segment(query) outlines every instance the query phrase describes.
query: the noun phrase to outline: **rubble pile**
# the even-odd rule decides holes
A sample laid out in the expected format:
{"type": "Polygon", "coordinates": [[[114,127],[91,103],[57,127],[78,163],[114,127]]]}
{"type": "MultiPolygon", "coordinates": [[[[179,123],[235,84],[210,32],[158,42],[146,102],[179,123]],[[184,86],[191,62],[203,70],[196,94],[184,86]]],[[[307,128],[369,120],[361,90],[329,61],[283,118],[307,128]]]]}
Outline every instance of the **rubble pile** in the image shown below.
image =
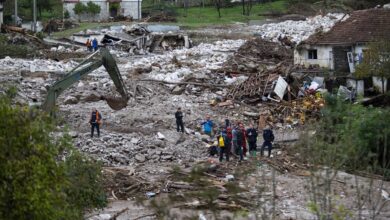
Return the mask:
{"type": "Polygon", "coordinates": [[[133,24],[135,25],[127,26],[125,27],[124,30],[127,34],[135,36],[140,36],[149,34],[150,32],[147,27],[143,26],[139,24],[133,24]]]}
{"type": "Polygon", "coordinates": [[[275,63],[279,62],[293,59],[293,57],[292,50],[282,46],[278,43],[272,42],[259,38],[255,38],[253,39],[248,41],[238,49],[238,50],[235,54],[235,56],[240,56],[252,58],[257,58],[261,60],[267,61],[271,61],[275,63]]]}
{"type": "Polygon", "coordinates": [[[293,44],[298,44],[302,41],[307,39],[308,37],[317,32],[326,32],[330,30],[338,21],[342,21],[346,20],[350,16],[340,13],[330,13],[324,16],[320,15],[308,18],[304,21],[296,21],[288,20],[283,22],[277,23],[266,24],[259,26],[252,26],[253,31],[263,38],[275,42],[282,41],[287,39],[289,41],[293,44]]]}
{"type": "Polygon", "coordinates": [[[238,50],[224,63],[223,67],[217,72],[234,73],[239,73],[243,74],[260,72],[264,70],[265,66],[279,65],[281,62],[286,63],[292,63],[293,57],[293,51],[290,49],[283,46],[279,43],[273,42],[268,41],[257,37],[247,41],[238,50]]]}
{"type": "Polygon", "coordinates": [[[5,35],[8,39],[7,43],[13,45],[23,45],[27,46],[31,48],[38,49],[43,49],[48,48],[48,46],[44,44],[42,40],[32,35],[25,33],[13,32],[13,31],[5,35]]]}
{"type": "Polygon", "coordinates": [[[242,40],[225,40],[223,41],[218,41],[213,44],[201,44],[195,47],[189,49],[175,50],[164,53],[164,55],[152,55],[146,58],[142,58],[134,61],[129,61],[124,67],[124,69],[132,70],[135,68],[140,68],[151,67],[152,71],[147,76],[152,79],[158,80],[162,80],[170,82],[181,82],[186,77],[193,75],[197,78],[208,78],[207,75],[211,74],[215,70],[220,69],[225,61],[229,57],[229,53],[225,52],[226,51],[236,50],[246,41],[242,40]]]}
{"type": "Polygon", "coordinates": [[[168,161],[188,161],[203,157],[207,155],[207,149],[201,139],[193,136],[182,136],[175,131],[160,133],[155,133],[150,136],[142,134],[132,133],[133,134],[108,133],[100,138],[90,138],[88,133],[85,134],[78,138],[76,145],[83,151],[103,162],[104,165],[109,166],[117,166],[144,163],[152,163],[168,161]],[[187,149],[192,149],[190,154],[187,149]]]}
{"type": "Polygon", "coordinates": [[[14,71],[18,71],[41,72],[66,72],[66,71],[71,69],[77,65],[77,62],[73,61],[63,62],[62,61],[58,62],[53,60],[37,59],[32,60],[18,59],[7,57],[3,58],[5,59],[0,59],[0,65],[2,68],[2,70],[14,71]]]}
{"type": "Polygon", "coordinates": [[[280,75],[285,76],[287,71],[285,66],[278,66],[278,68],[273,69],[269,70],[265,70],[258,73],[252,74],[245,81],[231,89],[228,94],[228,98],[233,99],[240,99],[238,100],[247,99],[251,99],[256,98],[261,99],[261,97],[266,96],[272,92],[274,87],[275,82],[280,75]]]}
{"type": "Polygon", "coordinates": [[[55,32],[65,29],[74,28],[79,26],[79,24],[77,24],[70,20],[65,20],[65,21],[57,19],[50,19],[45,25],[44,23],[43,31],[48,33],[55,32]]]}

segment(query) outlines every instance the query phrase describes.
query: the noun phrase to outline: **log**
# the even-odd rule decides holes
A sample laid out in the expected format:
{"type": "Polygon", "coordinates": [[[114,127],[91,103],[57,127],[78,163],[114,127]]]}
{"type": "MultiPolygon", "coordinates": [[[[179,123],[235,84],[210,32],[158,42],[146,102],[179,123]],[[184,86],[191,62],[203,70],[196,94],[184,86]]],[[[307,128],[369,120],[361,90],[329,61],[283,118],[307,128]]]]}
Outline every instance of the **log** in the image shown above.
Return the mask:
{"type": "Polygon", "coordinates": [[[4,27],[6,31],[10,31],[24,34],[26,33],[26,30],[24,28],[13,26],[9,26],[5,25],[5,27],[4,27]]]}
{"type": "Polygon", "coordinates": [[[128,206],[127,208],[123,209],[120,211],[116,213],[110,218],[108,219],[111,220],[116,220],[117,218],[118,217],[125,212],[129,210],[128,206]]]}
{"type": "Polygon", "coordinates": [[[245,116],[251,117],[258,118],[260,117],[260,113],[254,112],[252,112],[244,111],[243,114],[245,116]]]}

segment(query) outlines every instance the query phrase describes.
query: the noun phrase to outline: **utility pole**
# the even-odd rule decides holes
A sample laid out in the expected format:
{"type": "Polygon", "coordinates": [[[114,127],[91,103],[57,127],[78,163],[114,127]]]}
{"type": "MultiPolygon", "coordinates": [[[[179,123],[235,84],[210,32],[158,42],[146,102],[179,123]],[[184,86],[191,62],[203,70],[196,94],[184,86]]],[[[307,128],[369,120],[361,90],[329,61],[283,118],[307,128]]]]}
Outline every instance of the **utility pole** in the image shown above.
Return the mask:
{"type": "Polygon", "coordinates": [[[33,32],[37,32],[37,11],[36,0],[33,0],[33,26],[32,30],[33,32]]]}
{"type": "Polygon", "coordinates": [[[15,0],[15,4],[14,7],[15,5],[14,12],[14,21],[16,26],[18,26],[18,21],[17,23],[18,18],[17,20],[18,16],[18,8],[17,10],[18,6],[17,0],[15,0]]]}
{"type": "Polygon", "coordinates": [[[136,19],[140,20],[141,19],[140,14],[140,0],[138,0],[137,3],[137,16],[138,18],[136,19]]]}

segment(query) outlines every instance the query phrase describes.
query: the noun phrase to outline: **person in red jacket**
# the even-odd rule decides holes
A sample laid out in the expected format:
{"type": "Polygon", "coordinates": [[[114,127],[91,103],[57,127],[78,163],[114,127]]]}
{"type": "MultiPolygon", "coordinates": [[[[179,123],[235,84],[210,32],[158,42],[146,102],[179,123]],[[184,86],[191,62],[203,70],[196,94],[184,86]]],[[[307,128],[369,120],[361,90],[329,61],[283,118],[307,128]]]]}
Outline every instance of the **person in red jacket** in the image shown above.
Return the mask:
{"type": "Polygon", "coordinates": [[[243,136],[242,134],[242,139],[243,155],[244,159],[246,158],[247,148],[246,131],[244,126],[241,122],[240,125],[240,131],[241,129],[243,136]]]}

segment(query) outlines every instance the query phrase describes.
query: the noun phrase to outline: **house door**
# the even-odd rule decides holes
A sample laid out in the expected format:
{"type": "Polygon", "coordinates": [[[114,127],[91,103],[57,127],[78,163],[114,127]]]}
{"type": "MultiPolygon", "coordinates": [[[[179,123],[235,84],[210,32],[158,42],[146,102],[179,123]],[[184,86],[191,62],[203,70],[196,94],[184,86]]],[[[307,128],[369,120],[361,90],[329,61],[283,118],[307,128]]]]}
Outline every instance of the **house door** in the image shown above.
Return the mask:
{"type": "Polygon", "coordinates": [[[354,73],[355,71],[355,67],[353,54],[352,52],[348,52],[347,55],[348,62],[349,66],[350,73],[354,73]]]}
{"type": "Polygon", "coordinates": [[[349,52],[351,52],[351,47],[345,46],[336,46],[338,47],[333,47],[333,52],[334,66],[334,70],[337,72],[345,73],[349,73],[350,71],[348,59],[347,54],[349,52]]]}
{"type": "Polygon", "coordinates": [[[111,2],[110,1],[109,6],[110,17],[116,17],[119,13],[120,7],[120,3],[118,2],[111,2]]]}

